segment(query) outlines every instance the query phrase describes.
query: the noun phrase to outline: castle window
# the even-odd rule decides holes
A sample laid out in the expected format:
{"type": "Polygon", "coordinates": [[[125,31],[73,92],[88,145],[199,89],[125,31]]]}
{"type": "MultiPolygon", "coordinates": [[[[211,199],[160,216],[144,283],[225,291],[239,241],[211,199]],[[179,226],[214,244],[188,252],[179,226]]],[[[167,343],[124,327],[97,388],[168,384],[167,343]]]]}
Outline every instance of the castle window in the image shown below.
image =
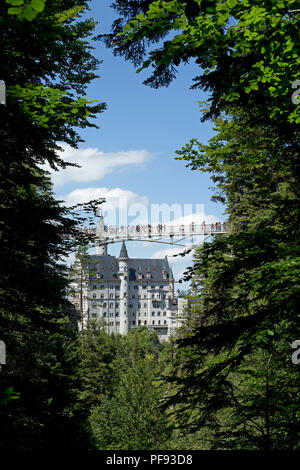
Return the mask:
{"type": "Polygon", "coordinates": [[[135,295],[132,295],[132,299],[135,299],[135,295]]]}
{"type": "Polygon", "coordinates": [[[153,319],[152,324],[155,325],[155,321],[153,319]]]}
{"type": "Polygon", "coordinates": [[[96,299],[96,294],[93,294],[93,299],[96,299]]]}
{"type": "Polygon", "coordinates": [[[167,321],[165,319],[164,322],[165,326],[167,323],[167,321]]]}
{"type": "Polygon", "coordinates": [[[158,320],[158,325],[160,325],[160,320],[158,320]]]}
{"type": "Polygon", "coordinates": [[[101,294],[101,299],[104,299],[104,294],[101,294]]]}
{"type": "Polygon", "coordinates": [[[163,314],[163,316],[166,316],[166,311],[164,311],[163,314]]]}
{"type": "Polygon", "coordinates": [[[106,317],[107,313],[105,312],[103,312],[103,317],[106,317]]]}
{"type": "Polygon", "coordinates": [[[112,294],[110,294],[110,299],[114,298],[114,295],[112,294]]]}
{"type": "Polygon", "coordinates": [[[158,310],[157,315],[160,316],[160,311],[159,312],[158,310]]]}
{"type": "Polygon", "coordinates": [[[155,316],[155,312],[153,310],[152,312],[152,316],[155,316]]]}
{"type": "Polygon", "coordinates": [[[110,308],[113,308],[114,304],[112,303],[110,303],[110,308]]]}
{"type": "Polygon", "coordinates": [[[117,309],[119,307],[119,303],[117,301],[116,306],[117,309]]]}
{"type": "Polygon", "coordinates": [[[134,289],[137,290],[138,289],[138,285],[134,285],[134,289]]]}
{"type": "Polygon", "coordinates": [[[97,285],[93,285],[92,288],[93,290],[97,289],[97,285]]]}
{"type": "Polygon", "coordinates": [[[147,306],[147,303],[144,303],[144,308],[148,307],[147,306]]]}
{"type": "Polygon", "coordinates": [[[142,288],[145,289],[148,287],[145,285],[143,285],[142,288]]]}
{"type": "Polygon", "coordinates": [[[116,312],[115,316],[118,317],[119,315],[119,311],[116,311],[116,312]]]}
{"type": "Polygon", "coordinates": [[[145,320],[144,323],[144,325],[147,325],[147,320],[145,320]]]}

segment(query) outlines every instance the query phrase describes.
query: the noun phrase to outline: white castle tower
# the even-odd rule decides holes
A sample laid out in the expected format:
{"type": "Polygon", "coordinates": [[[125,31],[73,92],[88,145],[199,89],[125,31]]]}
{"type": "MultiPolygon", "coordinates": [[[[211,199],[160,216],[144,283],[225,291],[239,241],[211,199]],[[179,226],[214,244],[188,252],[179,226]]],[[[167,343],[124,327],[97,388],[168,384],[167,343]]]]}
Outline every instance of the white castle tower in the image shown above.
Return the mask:
{"type": "Polygon", "coordinates": [[[128,255],[125,243],[123,241],[120,253],[119,260],[119,266],[118,273],[120,280],[120,334],[124,335],[128,333],[129,329],[128,307],[129,297],[129,280],[128,275],[129,277],[128,268],[128,255]]]}
{"type": "Polygon", "coordinates": [[[95,244],[96,248],[96,255],[102,255],[107,256],[107,244],[103,243],[101,243],[101,239],[103,236],[105,224],[104,221],[103,212],[101,208],[99,208],[97,212],[97,214],[99,217],[99,221],[96,228],[96,240],[95,244]]]}
{"type": "Polygon", "coordinates": [[[174,279],[172,269],[170,269],[169,286],[169,298],[172,302],[174,299],[174,279]]]}

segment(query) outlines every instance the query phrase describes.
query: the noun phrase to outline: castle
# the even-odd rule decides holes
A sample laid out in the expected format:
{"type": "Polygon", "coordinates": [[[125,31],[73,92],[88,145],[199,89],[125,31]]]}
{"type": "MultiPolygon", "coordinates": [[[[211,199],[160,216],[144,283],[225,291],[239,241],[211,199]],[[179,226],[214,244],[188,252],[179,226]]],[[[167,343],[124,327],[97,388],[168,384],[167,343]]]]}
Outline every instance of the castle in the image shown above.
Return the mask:
{"type": "MultiPolygon", "coordinates": [[[[172,271],[167,259],[149,259],[129,258],[125,243],[123,240],[119,257],[112,256],[107,253],[107,245],[96,244],[96,254],[87,256],[89,261],[85,266],[84,275],[84,283],[80,287],[78,283],[73,283],[73,291],[69,298],[69,300],[81,314],[79,329],[84,328],[89,319],[103,319],[108,333],[118,333],[125,335],[133,328],[144,326],[156,332],[162,341],[171,336],[182,323],[183,319],[183,312],[186,301],[183,297],[174,295],[174,279],[172,271]]],[[[104,224],[101,217],[97,230],[104,224]]]]}

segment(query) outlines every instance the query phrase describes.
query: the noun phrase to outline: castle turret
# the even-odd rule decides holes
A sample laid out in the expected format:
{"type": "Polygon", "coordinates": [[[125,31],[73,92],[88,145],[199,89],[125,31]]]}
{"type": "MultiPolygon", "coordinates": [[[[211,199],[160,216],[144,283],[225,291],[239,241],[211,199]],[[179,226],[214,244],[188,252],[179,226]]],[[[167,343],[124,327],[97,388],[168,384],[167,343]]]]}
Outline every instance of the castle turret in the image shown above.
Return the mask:
{"type": "Polygon", "coordinates": [[[170,269],[169,280],[169,298],[172,302],[174,299],[174,278],[173,274],[172,269],[170,269]]]}
{"type": "Polygon", "coordinates": [[[118,274],[121,282],[120,283],[120,334],[124,335],[128,333],[129,329],[128,305],[129,297],[129,290],[128,267],[128,255],[125,243],[123,241],[120,253],[119,260],[119,269],[118,274]]]}
{"type": "Polygon", "coordinates": [[[107,243],[104,243],[105,239],[104,238],[105,230],[105,226],[103,214],[102,209],[98,209],[98,211],[97,215],[99,216],[99,220],[96,229],[96,239],[95,243],[96,249],[96,254],[98,255],[102,255],[106,256],[108,254],[107,251],[107,243]]]}

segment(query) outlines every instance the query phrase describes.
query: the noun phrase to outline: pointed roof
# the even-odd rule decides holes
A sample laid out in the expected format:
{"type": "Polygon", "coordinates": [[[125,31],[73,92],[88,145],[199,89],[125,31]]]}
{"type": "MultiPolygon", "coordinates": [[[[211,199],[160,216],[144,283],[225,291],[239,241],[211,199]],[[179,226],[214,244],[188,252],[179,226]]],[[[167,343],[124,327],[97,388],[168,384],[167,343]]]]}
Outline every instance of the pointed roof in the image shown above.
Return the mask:
{"type": "Polygon", "coordinates": [[[119,258],[123,258],[127,259],[129,258],[128,255],[126,246],[124,241],[123,240],[121,249],[120,253],[119,258]]]}
{"type": "Polygon", "coordinates": [[[170,275],[169,279],[172,281],[174,281],[174,278],[172,269],[170,269],[170,275]]]}

